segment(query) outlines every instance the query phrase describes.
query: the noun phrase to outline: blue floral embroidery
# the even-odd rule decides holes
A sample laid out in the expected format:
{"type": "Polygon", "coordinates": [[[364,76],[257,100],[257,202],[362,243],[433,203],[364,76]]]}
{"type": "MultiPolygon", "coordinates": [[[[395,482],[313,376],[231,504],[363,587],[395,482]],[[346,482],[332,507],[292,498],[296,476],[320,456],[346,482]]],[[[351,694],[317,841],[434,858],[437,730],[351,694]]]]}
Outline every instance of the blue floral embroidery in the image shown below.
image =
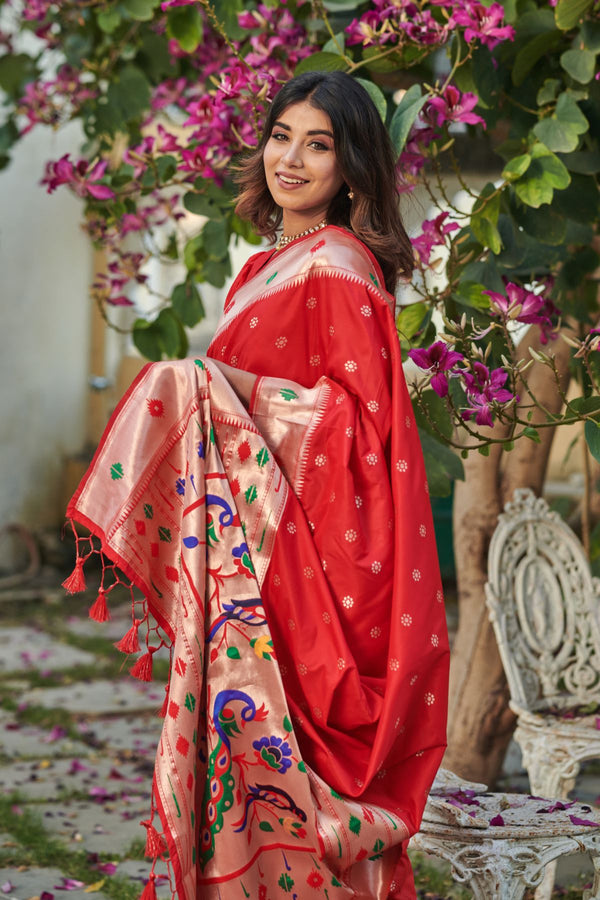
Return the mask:
{"type": "Polygon", "coordinates": [[[279,772],[283,774],[291,767],[292,763],[291,757],[292,751],[288,743],[283,739],[276,736],[264,737],[252,743],[259,761],[268,768],[279,772]]]}

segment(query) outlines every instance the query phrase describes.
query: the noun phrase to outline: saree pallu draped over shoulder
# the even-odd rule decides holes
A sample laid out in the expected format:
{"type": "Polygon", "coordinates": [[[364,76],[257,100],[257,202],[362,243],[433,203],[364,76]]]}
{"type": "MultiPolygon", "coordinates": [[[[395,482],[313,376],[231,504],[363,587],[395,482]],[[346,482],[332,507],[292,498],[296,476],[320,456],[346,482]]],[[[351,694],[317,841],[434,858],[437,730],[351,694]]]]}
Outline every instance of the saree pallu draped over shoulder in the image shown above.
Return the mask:
{"type": "MultiPolygon", "coordinates": [[[[178,898],[258,898],[407,898],[415,896],[405,843],[418,828],[428,791],[445,748],[448,649],[443,601],[421,449],[404,380],[394,320],[376,261],[361,243],[345,231],[330,226],[278,253],[260,252],[246,264],[229,293],[217,332],[205,358],[147,365],[122,401],[67,512],[100,539],[103,552],[145,595],[144,607],[134,608],[134,630],[151,614],[171,643],[171,668],[152,790],[163,836],[147,821],[149,853],[169,856],[178,898]],[[249,410],[243,407],[213,359],[258,375],[249,410]]],[[[148,653],[151,660],[159,630],[151,626],[148,653]]]]}

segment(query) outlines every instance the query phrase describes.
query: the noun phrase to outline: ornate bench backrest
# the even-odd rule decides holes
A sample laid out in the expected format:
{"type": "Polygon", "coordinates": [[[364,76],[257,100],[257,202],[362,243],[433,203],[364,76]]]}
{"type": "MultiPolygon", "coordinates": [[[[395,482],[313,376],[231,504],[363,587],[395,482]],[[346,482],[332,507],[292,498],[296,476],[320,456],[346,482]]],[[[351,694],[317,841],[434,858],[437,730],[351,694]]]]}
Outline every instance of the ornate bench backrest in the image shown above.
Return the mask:
{"type": "Polygon", "coordinates": [[[550,509],[545,501],[528,490],[517,490],[499,518],[489,548],[486,599],[513,702],[519,708],[535,711],[551,708],[569,709],[600,701],[600,580],[592,577],[581,543],[561,517],[550,509]]]}

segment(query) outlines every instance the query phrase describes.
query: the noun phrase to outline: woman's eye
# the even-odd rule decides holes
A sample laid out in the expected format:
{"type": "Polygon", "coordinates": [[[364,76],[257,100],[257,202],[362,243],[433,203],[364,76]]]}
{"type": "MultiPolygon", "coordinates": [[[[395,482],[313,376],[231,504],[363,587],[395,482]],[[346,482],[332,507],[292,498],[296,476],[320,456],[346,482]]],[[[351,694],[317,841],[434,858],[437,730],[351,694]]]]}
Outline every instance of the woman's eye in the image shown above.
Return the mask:
{"type": "Polygon", "coordinates": [[[275,133],[272,133],[272,138],[279,141],[285,140],[287,139],[287,135],[283,132],[279,132],[275,133]]]}
{"type": "Polygon", "coordinates": [[[313,141],[310,145],[312,148],[320,151],[329,149],[329,147],[323,143],[319,141],[313,141]]]}

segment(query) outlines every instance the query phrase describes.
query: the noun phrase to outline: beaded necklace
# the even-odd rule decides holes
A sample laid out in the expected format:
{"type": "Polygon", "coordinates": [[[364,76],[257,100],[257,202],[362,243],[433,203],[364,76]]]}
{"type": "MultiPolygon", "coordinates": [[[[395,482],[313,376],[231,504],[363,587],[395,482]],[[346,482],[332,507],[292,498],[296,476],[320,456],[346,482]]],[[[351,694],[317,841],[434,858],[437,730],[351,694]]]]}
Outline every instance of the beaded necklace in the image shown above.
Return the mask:
{"type": "Polygon", "coordinates": [[[294,241],[300,238],[316,232],[326,227],[327,223],[326,219],[324,219],[316,225],[312,226],[301,232],[293,235],[282,235],[279,239],[274,250],[279,250],[285,247],[294,241]]]}

